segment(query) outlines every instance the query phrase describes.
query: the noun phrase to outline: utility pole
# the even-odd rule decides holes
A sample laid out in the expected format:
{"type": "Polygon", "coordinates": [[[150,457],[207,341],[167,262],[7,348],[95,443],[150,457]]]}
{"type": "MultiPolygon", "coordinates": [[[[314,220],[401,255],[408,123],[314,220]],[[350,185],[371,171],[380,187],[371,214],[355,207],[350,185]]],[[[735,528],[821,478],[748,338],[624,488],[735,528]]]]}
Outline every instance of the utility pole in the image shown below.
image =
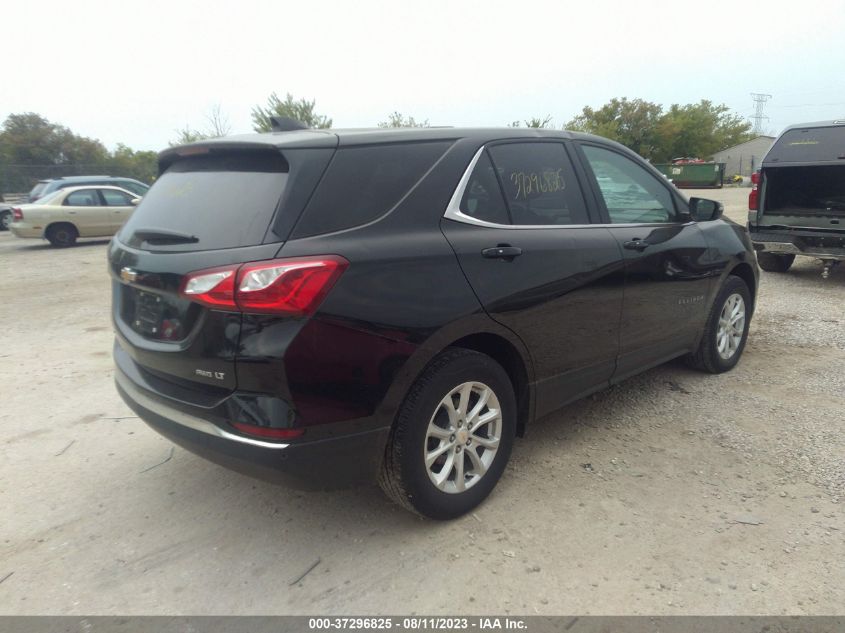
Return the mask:
{"type": "Polygon", "coordinates": [[[764,108],[765,104],[773,95],[758,93],[751,93],[752,99],[755,103],[755,113],[751,118],[753,122],[753,133],[756,135],[761,135],[763,131],[763,119],[768,120],[768,117],[764,115],[764,108]]]}

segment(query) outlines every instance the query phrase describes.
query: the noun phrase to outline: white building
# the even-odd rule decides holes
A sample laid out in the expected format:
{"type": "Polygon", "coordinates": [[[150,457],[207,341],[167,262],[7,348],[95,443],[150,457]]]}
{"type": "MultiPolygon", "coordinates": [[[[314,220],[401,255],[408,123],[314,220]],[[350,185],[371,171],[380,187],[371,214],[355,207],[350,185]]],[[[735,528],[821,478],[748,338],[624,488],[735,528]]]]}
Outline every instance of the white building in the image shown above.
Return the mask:
{"type": "Polygon", "coordinates": [[[746,176],[759,169],[763,157],[774,142],[775,137],[767,136],[759,136],[744,143],[727,148],[715,153],[713,157],[716,162],[725,163],[725,177],[727,178],[735,174],[746,176]]]}

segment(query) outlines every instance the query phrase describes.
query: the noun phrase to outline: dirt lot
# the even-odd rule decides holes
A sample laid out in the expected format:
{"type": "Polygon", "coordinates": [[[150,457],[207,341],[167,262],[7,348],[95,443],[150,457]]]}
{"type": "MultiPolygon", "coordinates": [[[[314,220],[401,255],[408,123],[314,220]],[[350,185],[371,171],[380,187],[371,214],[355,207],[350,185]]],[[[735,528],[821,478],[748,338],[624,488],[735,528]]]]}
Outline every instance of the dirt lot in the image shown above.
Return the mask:
{"type": "MultiPolygon", "coordinates": [[[[132,415],[113,390],[105,241],[60,251],[0,233],[0,393],[0,614],[199,614],[378,613],[836,614],[845,606],[843,494],[845,490],[845,266],[822,281],[818,264],[803,260],[787,275],[764,274],[746,355],[736,370],[720,377],[694,373],[678,363],[663,366],[574,405],[538,424],[516,445],[511,465],[493,495],[475,514],[447,524],[421,521],[387,502],[376,487],[332,493],[300,493],[245,478],[185,452],[170,445],[132,415]],[[299,583],[293,582],[318,560],[319,564],[299,583]]],[[[725,201],[731,217],[744,222],[745,189],[699,192],[725,201]]]]}

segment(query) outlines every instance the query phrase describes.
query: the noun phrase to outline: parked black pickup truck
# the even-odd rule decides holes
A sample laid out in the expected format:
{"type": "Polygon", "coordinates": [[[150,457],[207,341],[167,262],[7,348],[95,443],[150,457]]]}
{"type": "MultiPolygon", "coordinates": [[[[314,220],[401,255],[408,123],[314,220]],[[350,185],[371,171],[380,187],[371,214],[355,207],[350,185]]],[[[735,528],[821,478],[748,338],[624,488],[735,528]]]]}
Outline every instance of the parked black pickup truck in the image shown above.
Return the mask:
{"type": "Polygon", "coordinates": [[[791,126],[780,135],[762,161],[762,168],[752,176],[753,188],[749,198],[748,227],[761,269],[772,272],[787,272],[797,255],[812,257],[821,260],[824,266],[822,276],[827,279],[831,269],[845,259],[845,119],[791,126]]]}

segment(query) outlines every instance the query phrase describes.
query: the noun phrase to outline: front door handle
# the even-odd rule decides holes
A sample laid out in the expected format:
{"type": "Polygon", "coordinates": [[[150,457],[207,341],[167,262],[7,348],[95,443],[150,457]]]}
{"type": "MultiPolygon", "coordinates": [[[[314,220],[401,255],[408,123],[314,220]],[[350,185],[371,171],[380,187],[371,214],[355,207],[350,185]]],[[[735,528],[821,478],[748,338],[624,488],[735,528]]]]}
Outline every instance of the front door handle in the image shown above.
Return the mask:
{"type": "Polygon", "coordinates": [[[494,258],[510,260],[522,254],[522,249],[505,244],[494,247],[485,249],[481,251],[482,256],[486,258],[494,258]]]}
{"type": "Polygon", "coordinates": [[[640,239],[634,239],[623,243],[624,248],[630,250],[635,250],[640,252],[648,248],[649,244],[647,241],[640,239]]]}

